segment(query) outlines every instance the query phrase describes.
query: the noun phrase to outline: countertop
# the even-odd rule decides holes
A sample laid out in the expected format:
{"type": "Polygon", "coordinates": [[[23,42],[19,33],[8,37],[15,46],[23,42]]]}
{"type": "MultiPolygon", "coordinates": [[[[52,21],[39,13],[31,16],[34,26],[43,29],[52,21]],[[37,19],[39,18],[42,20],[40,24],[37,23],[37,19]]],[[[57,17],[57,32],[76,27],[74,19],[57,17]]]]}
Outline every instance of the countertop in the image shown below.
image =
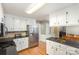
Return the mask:
{"type": "Polygon", "coordinates": [[[48,40],[60,43],[66,45],[71,46],[77,48],[79,48],[79,42],[66,40],[63,40],[63,43],[62,40],[60,38],[50,37],[46,39],[48,40]]]}
{"type": "Polygon", "coordinates": [[[16,32],[9,32],[5,33],[5,36],[1,37],[0,38],[0,42],[8,41],[12,41],[14,39],[21,38],[28,37],[28,34],[26,34],[26,31],[18,31],[16,32]]]}
{"type": "Polygon", "coordinates": [[[13,37],[3,36],[5,37],[0,37],[0,41],[2,39],[12,39],[19,38],[28,37],[26,36],[17,37],[13,37]]]}
{"type": "Polygon", "coordinates": [[[0,37],[0,42],[8,41],[12,41],[14,39],[27,37],[29,36],[22,36],[18,37],[12,36],[3,36],[5,37],[0,37]]]}

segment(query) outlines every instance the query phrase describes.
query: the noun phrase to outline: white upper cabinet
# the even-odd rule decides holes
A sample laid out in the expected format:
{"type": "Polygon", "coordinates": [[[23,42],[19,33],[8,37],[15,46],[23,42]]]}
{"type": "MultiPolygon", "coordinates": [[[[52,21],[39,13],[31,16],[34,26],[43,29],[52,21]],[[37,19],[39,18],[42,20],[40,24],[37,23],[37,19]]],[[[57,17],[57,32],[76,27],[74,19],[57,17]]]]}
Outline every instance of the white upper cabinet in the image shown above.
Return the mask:
{"type": "Polygon", "coordinates": [[[18,51],[28,48],[28,37],[24,37],[26,38],[19,38],[12,40],[15,42],[17,51],[18,51]]]}
{"type": "Polygon", "coordinates": [[[57,23],[56,14],[51,14],[49,17],[49,25],[52,26],[57,26],[57,23]]]}
{"type": "Polygon", "coordinates": [[[15,30],[13,31],[26,31],[27,30],[26,26],[27,24],[25,19],[19,18],[15,18],[14,23],[14,28],[15,30]]]}
{"type": "Polygon", "coordinates": [[[19,31],[20,29],[20,24],[21,26],[20,21],[18,18],[15,18],[14,20],[14,24],[13,28],[14,26],[14,31],[19,31]]]}
{"type": "Polygon", "coordinates": [[[67,16],[67,25],[70,26],[75,25],[79,25],[79,5],[74,5],[68,8],[66,8],[67,16]]]}
{"type": "Polygon", "coordinates": [[[65,10],[61,10],[56,13],[57,15],[57,19],[56,17],[57,21],[58,26],[66,26],[66,15],[65,10]]]}
{"type": "Polygon", "coordinates": [[[26,18],[14,16],[9,14],[5,14],[5,21],[4,22],[6,26],[8,29],[8,31],[27,31],[27,25],[34,25],[32,26],[36,25],[36,20],[34,19],[26,18]]]}
{"type": "Polygon", "coordinates": [[[0,22],[3,22],[3,9],[1,3],[0,4],[0,22]]]}
{"type": "Polygon", "coordinates": [[[21,23],[22,25],[21,26],[23,27],[21,27],[25,32],[27,29],[26,19],[24,19],[24,21],[23,19],[21,23]]]}
{"type": "Polygon", "coordinates": [[[14,19],[13,21],[14,17],[13,19],[11,18],[9,17],[11,16],[5,16],[5,20],[4,21],[5,25],[8,29],[8,31],[13,31],[14,29],[14,19]]]}
{"type": "Polygon", "coordinates": [[[79,25],[79,4],[75,4],[75,5],[70,6],[61,10],[57,11],[52,14],[49,15],[49,18],[50,26],[56,25],[59,26],[66,26],[79,25]],[[53,17],[53,15],[54,15],[54,16],[53,17]],[[55,22],[55,20],[56,20],[56,21],[55,22]]]}
{"type": "Polygon", "coordinates": [[[54,13],[49,15],[49,20],[50,24],[49,22],[50,26],[66,26],[66,14],[65,10],[61,10],[59,11],[58,11],[54,13]]]}

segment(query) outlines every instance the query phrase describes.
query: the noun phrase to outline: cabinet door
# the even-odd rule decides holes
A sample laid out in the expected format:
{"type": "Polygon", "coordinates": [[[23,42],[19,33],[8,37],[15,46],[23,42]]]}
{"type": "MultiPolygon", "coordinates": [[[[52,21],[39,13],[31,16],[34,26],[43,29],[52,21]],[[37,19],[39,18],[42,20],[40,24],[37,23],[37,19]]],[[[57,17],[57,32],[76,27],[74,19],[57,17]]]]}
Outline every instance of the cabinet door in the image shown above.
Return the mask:
{"type": "Polygon", "coordinates": [[[66,53],[66,47],[65,46],[61,44],[56,42],[52,42],[52,45],[54,49],[54,55],[65,55],[66,53]]]}
{"type": "Polygon", "coordinates": [[[19,51],[21,50],[21,41],[20,43],[19,39],[14,39],[14,41],[16,45],[16,50],[19,51]]]}
{"type": "Polygon", "coordinates": [[[79,56],[79,49],[77,49],[75,50],[76,54],[78,54],[79,56]]]}
{"type": "Polygon", "coordinates": [[[65,55],[66,53],[66,47],[63,45],[59,43],[51,41],[46,40],[46,50],[47,54],[54,55],[65,55]]]}
{"type": "Polygon", "coordinates": [[[75,19],[74,20],[75,17],[73,12],[71,8],[66,9],[68,10],[67,13],[68,13],[67,16],[67,25],[70,26],[75,25],[76,22],[74,21],[75,19]]]}
{"type": "Polygon", "coordinates": [[[49,16],[49,25],[52,26],[57,26],[56,14],[55,13],[49,16]]]}
{"type": "Polygon", "coordinates": [[[18,30],[22,31],[23,29],[22,30],[23,24],[23,20],[20,19],[20,23],[19,27],[20,29],[18,30]]]}
{"type": "Polygon", "coordinates": [[[58,46],[58,48],[57,46],[54,54],[57,55],[66,55],[66,49],[65,49],[62,47],[58,46]]]}
{"type": "Polygon", "coordinates": [[[54,50],[55,50],[51,45],[50,41],[48,40],[46,40],[46,53],[52,55],[54,54],[54,50]]]}
{"type": "Polygon", "coordinates": [[[22,49],[24,49],[28,48],[28,38],[22,38],[22,49]]]}
{"type": "Polygon", "coordinates": [[[14,43],[15,41],[17,51],[24,50],[22,49],[28,48],[28,37],[26,38],[22,38],[14,39],[14,43]]]}
{"type": "Polygon", "coordinates": [[[24,20],[22,20],[21,24],[22,22],[21,27],[22,32],[23,31],[26,31],[26,21],[24,20]]]}
{"type": "Polygon", "coordinates": [[[5,24],[8,29],[8,31],[13,31],[14,30],[14,26],[13,26],[14,24],[14,20],[11,18],[7,16],[6,15],[5,24]]]}
{"type": "Polygon", "coordinates": [[[27,48],[28,48],[28,44],[29,38],[27,37],[28,38],[24,38],[24,47],[27,48]]]}
{"type": "Polygon", "coordinates": [[[51,25],[56,26],[66,26],[66,16],[65,9],[58,11],[54,13],[51,15],[50,14],[49,20],[50,18],[49,23],[50,21],[50,26],[53,26],[51,25]]]}
{"type": "Polygon", "coordinates": [[[67,46],[67,55],[74,55],[78,54],[77,51],[77,49],[73,47],[69,46],[67,46]]]}
{"type": "Polygon", "coordinates": [[[63,50],[58,49],[58,50],[55,51],[54,55],[66,55],[66,52],[63,50]]]}
{"type": "Polygon", "coordinates": [[[20,27],[19,29],[20,25],[20,21],[17,17],[15,20],[14,18],[14,31],[19,31],[20,27]]]}
{"type": "Polygon", "coordinates": [[[64,9],[62,10],[57,12],[57,20],[58,26],[66,26],[66,14],[64,9]]]}
{"type": "Polygon", "coordinates": [[[25,49],[25,45],[23,44],[25,44],[24,40],[25,42],[24,38],[21,38],[21,49],[25,49]]]}
{"type": "Polygon", "coordinates": [[[70,26],[75,25],[79,25],[79,5],[76,5],[72,6],[68,8],[66,8],[66,12],[68,13],[67,16],[67,23],[68,21],[67,25],[70,26]]]}
{"type": "Polygon", "coordinates": [[[46,40],[46,46],[47,50],[46,48],[47,54],[54,55],[60,54],[59,51],[59,43],[54,42],[52,41],[46,40]]]}

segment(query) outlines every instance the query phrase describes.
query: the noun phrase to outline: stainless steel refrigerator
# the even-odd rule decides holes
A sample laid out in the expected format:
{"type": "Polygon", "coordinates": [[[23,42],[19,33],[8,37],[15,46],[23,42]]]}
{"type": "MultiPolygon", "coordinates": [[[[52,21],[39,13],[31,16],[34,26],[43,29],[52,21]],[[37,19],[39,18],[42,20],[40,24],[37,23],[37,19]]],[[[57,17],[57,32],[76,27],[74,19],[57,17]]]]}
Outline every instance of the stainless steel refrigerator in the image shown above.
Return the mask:
{"type": "Polygon", "coordinates": [[[31,47],[38,46],[39,42],[39,36],[38,27],[37,26],[27,25],[27,29],[29,38],[29,47],[31,47]]]}

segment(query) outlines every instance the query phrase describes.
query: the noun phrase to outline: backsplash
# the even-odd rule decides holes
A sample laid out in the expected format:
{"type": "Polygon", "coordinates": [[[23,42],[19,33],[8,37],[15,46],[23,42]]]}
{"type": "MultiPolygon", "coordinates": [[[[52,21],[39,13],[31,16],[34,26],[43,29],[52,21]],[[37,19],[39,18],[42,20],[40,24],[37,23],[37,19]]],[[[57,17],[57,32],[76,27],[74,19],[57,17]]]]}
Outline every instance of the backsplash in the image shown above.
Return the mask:
{"type": "Polygon", "coordinates": [[[66,33],[69,34],[79,35],[79,26],[67,26],[66,29],[66,33]]]}

